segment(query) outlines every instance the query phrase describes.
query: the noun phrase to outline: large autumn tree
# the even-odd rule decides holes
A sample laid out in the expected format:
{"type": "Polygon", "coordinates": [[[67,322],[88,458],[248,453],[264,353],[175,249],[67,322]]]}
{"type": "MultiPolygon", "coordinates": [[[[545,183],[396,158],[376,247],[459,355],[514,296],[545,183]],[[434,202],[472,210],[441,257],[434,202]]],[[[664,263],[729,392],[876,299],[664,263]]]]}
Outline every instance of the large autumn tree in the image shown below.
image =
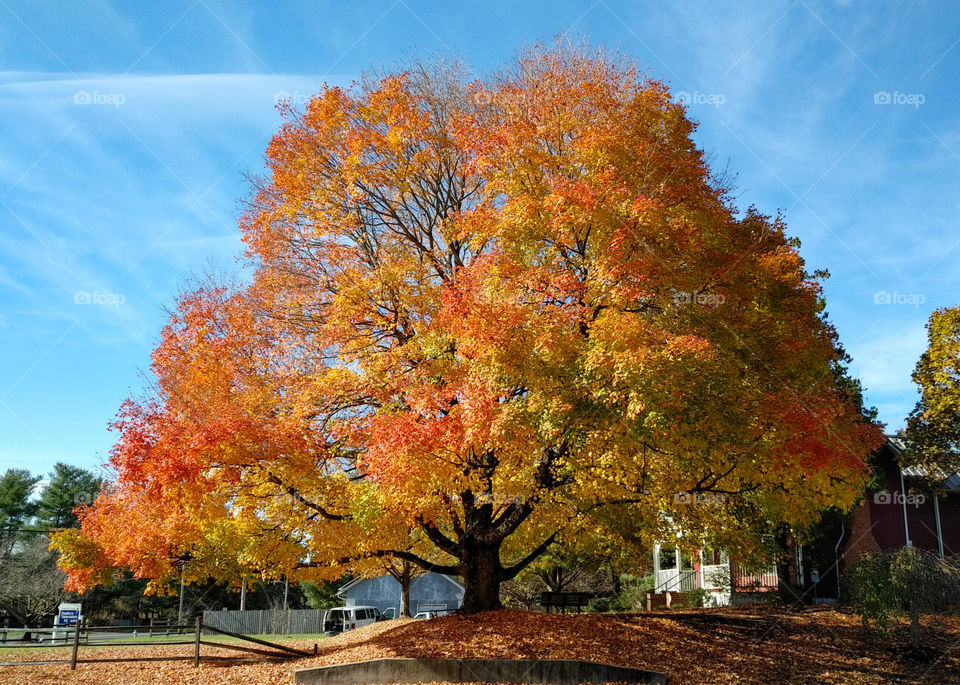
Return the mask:
{"type": "Polygon", "coordinates": [[[536,47],[493,77],[469,82],[457,65],[420,66],[344,88],[326,87],[301,112],[285,107],[286,122],[267,148],[268,175],[257,180],[241,225],[253,271],[252,283],[235,287],[204,283],[181,298],[153,358],[156,396],[125,405],[117,424],[121,436],[111,458],[118,478],[83,516],[83,531],[57,540],[75,587],[106,581],[117,566],[157,579],[273,575],[332,578],[347,568],[376,573],[385,557],[464,578],[465,613],[499,607],[499,588],[560,539],[627,560],[665,534],[706,539],[748,556],[771,526],[807,523],[826,505],[849,507],[861,492],[864,458],[881,436],[837,382],[841,356],[819,292],[782,223],[752,210],[740,213],[692,140],[694,126],[664,84],[643,77],[624,60],[584,49],[536,47]]]}

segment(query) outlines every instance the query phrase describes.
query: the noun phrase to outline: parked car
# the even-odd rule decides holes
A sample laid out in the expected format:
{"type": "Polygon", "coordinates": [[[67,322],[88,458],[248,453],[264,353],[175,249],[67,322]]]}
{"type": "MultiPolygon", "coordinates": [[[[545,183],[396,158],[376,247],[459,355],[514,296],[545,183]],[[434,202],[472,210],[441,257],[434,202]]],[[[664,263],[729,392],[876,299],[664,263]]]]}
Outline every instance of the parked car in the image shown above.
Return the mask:
{"type": "Polygon", "coordinates": [[[339,633],[368,625],[384,619],[378,608],[370,606],[356,606],[354,607],[338,607],[330,610],[324,622],[324,631],[330,633],[339,633]]]}
{"type": "Polygon", "coordinates": [[[425,619],[436,618],[438,614],[436,611],[424,611],[418,613],[413,617],[416,619],[425,619]]]}

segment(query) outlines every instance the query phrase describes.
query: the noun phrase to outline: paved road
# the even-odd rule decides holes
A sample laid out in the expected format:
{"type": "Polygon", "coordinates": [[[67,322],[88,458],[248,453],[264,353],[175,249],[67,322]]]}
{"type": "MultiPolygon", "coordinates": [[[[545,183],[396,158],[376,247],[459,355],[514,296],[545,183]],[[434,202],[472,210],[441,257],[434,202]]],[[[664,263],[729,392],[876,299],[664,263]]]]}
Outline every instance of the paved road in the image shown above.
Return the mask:
{"type": "MultiPolygon", "coordinates": [[[[119,640],[150,640],[149,631],[98,631],[94,629],[89,632],[89,643],[103,642],[119,640]]],[[[43,641],[39,643],[35,641],[21,643],[18,639],[20,632],[8,635],[6,643],[0,643],[11,646],[24,647],[47,646],[70,644],[72,640],[72,632],[66,641],[62,638],[51,643],[52,633],[42,633],[43,641]]],[[[185,641],[193,638],[193,632],[179,636],[185,641]]],[[[164,631],[155,631],[153,637],[158,638],[165,637],[164,631]]],[[[82,633],[81,637],[87,645],[86,633],[82,633]]],[[[157,639],[157,643],[162,644],[164,640],[157,639]]]]}

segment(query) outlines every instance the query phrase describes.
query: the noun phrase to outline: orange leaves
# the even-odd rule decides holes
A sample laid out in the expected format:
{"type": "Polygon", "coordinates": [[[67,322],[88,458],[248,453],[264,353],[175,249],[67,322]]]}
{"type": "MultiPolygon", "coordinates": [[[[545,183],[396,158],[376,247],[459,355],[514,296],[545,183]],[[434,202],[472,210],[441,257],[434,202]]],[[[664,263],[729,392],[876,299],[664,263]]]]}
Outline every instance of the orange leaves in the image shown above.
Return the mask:
{"type": "Polygon", "coordinates": [[[731,542],[749,526],[796,523],[821,506],[848,504],[877,429],[861,421],[858,407],[837,392],[835,334],[820,316],[819,292],[779,219],[735,210],[690,137],[694,127],[666,89],[614,57],[561,47],[532,49],[503,74],[466,85],[458,69],[418,68],[346,89],[324,88],[300,114],[292,110],[266,150],[270,176],[258,182],[241,224],[253,275],[246,288],[206,282],[180,298],[152,359],[158,394],[145,404],[125,404],[117,421],[120,439],[112,455],[118,487],[84,519],[84,533],[98,549],[76,545],[76,559],[97,560],[163,576],[182,566],[196,577],[245,569],[280,575],[307,558],[328,576],[348,563],[366,573],[372,554],[424,545],[429,530],[457,539],[469,514],[484,540],[504,540],[504,560],[521,558],[554,532],[595,537],[627,558],[674,520],[685,534],[731,542]],[[701,487],[729,494],[709,515],[683,510],[672,495],[701,487]],[[123,506],[136,511],[136,529],[122,530],[123,506]]]}
{"type": "Polygon", "coordinates": [[[364,466],[378,481],[409,492],[419,491],[422,496],[448,477],[447,470],[465,462],[473,455],[478,455],[499,447],[511,436],[507,436],[510,420],[510,408],[500,401],[506,391],[489,383],[485,378],[467,377],[440,387],[422,386],[409,392],[407,398],[411,411],[385,411],[371,418],[369,422],[364,466]],[[417,483],[404,483],[408,479],[417,483]]]}
{"type": "Polygon", "coordinates": [[[689,359],[694,357],[705,358],[709,358],[712,356],[713,346],[709,341],[702,337],[691,335],[685,335],[672,338],[667,343],[664,348],[663,353],[668,359],[689,359]]]}
{"type": "MultiPolygon", "coordinates": [[[[954,616],[923,617],[939,626],[927,646],[940,657],[934,662],[901,656],[907,652],[907,642],[898,636],[881,644],[860,628],[859,617],[818,606],[799,611],[772,606],[756,605],[702,610],[677,609],[651,614],[548,614],[503,610],[474,617],[444,617],[427,620],[396,620],[381,622],[319,641],[319,656],[279,663],[201,664],[200,669],[192,669],[191,646],[126,646],[119,655],[117,648],[81,647],[80,658],[102,659],[182,656],[185,661],[177,662],[81,663],[74,673],[64,664],[11,667],[0,670],[0,683],[17,684],[28,682],[104,685],[136,683],[226,685],[255,682],[273,684],[290,683],[296,670],[381,658],[461,658],[579,659],[667,673],[670,682],[790,683],[803,682],[874,685],[896,679],[903,681],[955,682],[960,676],[960,663],[952,647],[960,636],[960,621],[954,616]]],[[[52,657],[47,649],[16,651],[12,659],[41,661],[52,657]]],[[[277,636],[270,640],[312,652],[316,639],[288,639],[277,636]]],[[[203,654],[235,656],[237,652],[205,646],[203,654]]]]}

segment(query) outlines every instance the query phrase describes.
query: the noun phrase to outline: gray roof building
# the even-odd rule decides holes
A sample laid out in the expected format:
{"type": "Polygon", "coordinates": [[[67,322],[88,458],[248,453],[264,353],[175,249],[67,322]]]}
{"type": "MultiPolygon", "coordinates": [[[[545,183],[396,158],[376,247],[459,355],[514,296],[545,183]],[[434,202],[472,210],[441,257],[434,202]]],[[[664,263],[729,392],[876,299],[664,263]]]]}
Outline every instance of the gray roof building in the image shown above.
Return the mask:
{"type": "MultiPolygon", "coordinates": [[[[460,608],[464,594],[464,586],[452,577],[445,575],[431,572],[414,578],[411,582],[410,591],[410,611],[413,615],[425,611],[434,611],[440,613],[452,612],[460,608]]],[[[342,587],[336,594],[344,600],[345,606],[376,606],[383,614],[392,607],[394,616],[400,616],[401,598],[401,585],[396,579],[386,574],[375,578],[359,578],[342,587]]]]}

